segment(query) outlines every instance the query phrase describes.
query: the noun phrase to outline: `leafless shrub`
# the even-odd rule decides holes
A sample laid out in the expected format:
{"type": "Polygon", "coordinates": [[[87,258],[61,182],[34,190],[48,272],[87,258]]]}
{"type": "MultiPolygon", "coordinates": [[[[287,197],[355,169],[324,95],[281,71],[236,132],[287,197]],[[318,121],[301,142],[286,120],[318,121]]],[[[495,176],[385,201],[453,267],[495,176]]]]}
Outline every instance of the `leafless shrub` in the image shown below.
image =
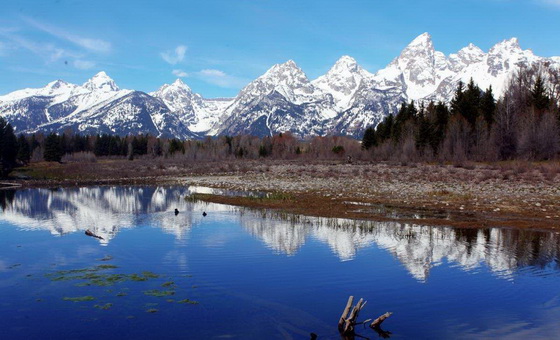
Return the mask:
{"type": "Polygon", "coordinates": [[[79,152],[77,153],[67,154],[62,157],[62,162],[72,162],[91,163],[95,163],[97,160],[96,156],[91,152],[79,152]]]}

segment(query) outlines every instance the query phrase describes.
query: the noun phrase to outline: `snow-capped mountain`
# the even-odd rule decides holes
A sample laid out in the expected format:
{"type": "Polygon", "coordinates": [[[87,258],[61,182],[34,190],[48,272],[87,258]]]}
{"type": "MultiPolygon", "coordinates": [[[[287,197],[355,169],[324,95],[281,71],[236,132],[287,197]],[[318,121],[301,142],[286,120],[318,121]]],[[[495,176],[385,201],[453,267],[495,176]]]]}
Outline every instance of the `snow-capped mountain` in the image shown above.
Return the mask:
{"type": "Polygon", "coordinates": [[[285,63],[275,65],[262,75],[242,89],[231,105],[227,108],[225,116],[227,117],[218,129],[219,133],[228,135],[249,134],[262,136],[271,135],[275,133],[289,131],[300,137],[315,135],[322,135],[328,132],[327,127],[331,113],[327,113],[331,108],[333,104],[332,96],[327,96],[310,82],[307,77],[294,61],[290,60],[285,63]]]}
{"type": "Polygon", "coordinates": [[[516,38],[502,41],[492,47],[487,53],[471,44],[448,56],[436,50],[429,34],[425,33],[417,37],[387,66],[373,74],[362,68],[352,57],[342,56],[326,74],[311,81],[293,60],[274,66],[243,88],[234,99],[207,99],[194,92],[180,79],[149,94],[138,91],[120,89],[106,73],[100,72],[82,85],[69,84],[61,80],[54,81],[39,89],[22,89],[0,97],[0,115],[7,119],[17,132],[60,131],[70,128],[83,133],[106,133],[131,134],[148,133],[159,136],[172,136],[180,138],[196,138],[204,136],[249,134],[263,136],[289,131],[301,138],[317,135],[335,134],[359,137],[367,127],[379,123],[386,115],[395,113],[402,102],[435,100],[450,102],[459,81],[468,82],[472,78],[483,90],[491,86],[495,96],[503,95],[508,78],[519,68],[544,63],[560,69],[560,57],[546,58],[535,56],[531,50],[522,50],[516,38]]]}
{"type": "Polygon", "coordinates": [[[150,93],[151,96],[161,99],[170,110],[189,130],[194,132],[216,134],[211,130],[219,124],[220,118],[227,107],[232,103],[232,99],[225,98],[209,99],[204,99],[201,95],[194,93],[181,79],[177,79],[173,84],[165,84],[157,91],[150,93]]]}

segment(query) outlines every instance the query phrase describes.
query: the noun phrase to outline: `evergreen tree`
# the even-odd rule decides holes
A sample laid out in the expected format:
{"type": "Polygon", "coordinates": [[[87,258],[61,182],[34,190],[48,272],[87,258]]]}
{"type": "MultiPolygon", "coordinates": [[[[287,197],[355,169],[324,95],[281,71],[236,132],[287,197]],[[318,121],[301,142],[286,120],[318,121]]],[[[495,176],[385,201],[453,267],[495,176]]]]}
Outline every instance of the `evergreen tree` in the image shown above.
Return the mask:
{"type": "MultiPolygon", "coordinates": [[[[170,154],[174,154],[175,152],[180,151],[184,154],[185,151],[183,143],[179,140],[174,138],[174,139],[171,140],[169,146],[169,152],[170,154]]],[[[231,149],[231,140],[230,138],[229,149],[230,151],[231,149]]],[[[226,143],[228,139],[228,138],[226,135],[226,143]]],[[[231,151],[228,152],[231,154],[231,151]]]]}
{"type": "Polygon", "coordinates": [[[14,133],[11,125],[4,119],[0,117],[0,177],[6,177],[16,165],[16,159],[18,151],[17,139],[14,133]]]}
{"type": "Polygon", "coordinates": [[[376,134],[375,133],[375,128],[371,127],[368,127],[365,131],[362,140],[362,149],[366,149],[367,150],[374,146],[377,146],[376,134]]]}
{"type": "Polygon", "coordinates": [[[496,108],[496,102],[493,96],[491,85],[484,93],[480,101],[480,109],[485,120],[490,128],[494,122],[495,118],[496,108]]]}
{"type": "Polygon", "coordinates": [[[17,160],[23,164],[25,165],[28,164],[31,158],[31,147],[29,142],[28,142],[26,137],[22,134],[21,134],[18,139],[17,143],[18,145],[18,149],[17,160]]]}
{"type": "Polygon", "coordinates": [[[416,138],[416,146],[418,150],[422,150],[429,144],[433,137],[432,125],[423,110],[422,110],[418,117],[417,124],[418,122],[418,132],[416,138]]]}
{"type": "Polygon", "coordinates": [[[534,107],[540,112],[544,111],[549,107],[551,100],[547,93],[548,93],[543,80],[541,76],[538,75],[534,85],[530,92],[531,92],[531,102],[534,107]]]}
{"type": "Polygon", "coordinates": [[[63,156],[63,152],[61,146],[60,138],[56,133],[52,133],[48,135],[45,141],[44,160],[47,161],[51,161],[60,162],[63,156]]]}

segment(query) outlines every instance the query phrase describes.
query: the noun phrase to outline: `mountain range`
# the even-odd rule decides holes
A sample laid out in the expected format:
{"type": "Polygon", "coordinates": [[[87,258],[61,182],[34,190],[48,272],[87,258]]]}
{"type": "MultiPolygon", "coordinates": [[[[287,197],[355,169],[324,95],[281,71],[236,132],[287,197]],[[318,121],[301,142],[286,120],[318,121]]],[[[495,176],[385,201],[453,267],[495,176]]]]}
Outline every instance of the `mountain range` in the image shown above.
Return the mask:
{"type": "Polygon", "coordinates": [[[171,84],[166,84],[153,93],[122,89],[104,72],[99,72],[81,86],[57,80],[37,89],[24,89],[0,96],[0,115],[10,122],[17,133],[50,132],[62,132],[69,129],[84,134],[110,133],[122,135],[148,133],[155,136],[194,139],[206,136],[249,134],[263,136],[289,131],[299,138],[321,135],[345,135],[360,137],[365,129],[380,122],[386,115],[395,113],[402,102],[430,100],[450,102],[459,81],[467,82],[472,78],[483,90],[491,86],[496,97],[503,94],[507,80],[520,67],[526,67],[541,63],[560,69],[560,57],[538,57],[530,50],[522,50],[516,37],[497,43],[486,53],[472,44],[448,56],[435,50],[430,34],[424,33],[413,40],[389,65],[373,74],[364,69],[350,56],[342,56],[327,73],[311,81],[293,60],[274,66],[243,88],[235,98],[207,99],[194,92],[180,79],[171,84]]]}

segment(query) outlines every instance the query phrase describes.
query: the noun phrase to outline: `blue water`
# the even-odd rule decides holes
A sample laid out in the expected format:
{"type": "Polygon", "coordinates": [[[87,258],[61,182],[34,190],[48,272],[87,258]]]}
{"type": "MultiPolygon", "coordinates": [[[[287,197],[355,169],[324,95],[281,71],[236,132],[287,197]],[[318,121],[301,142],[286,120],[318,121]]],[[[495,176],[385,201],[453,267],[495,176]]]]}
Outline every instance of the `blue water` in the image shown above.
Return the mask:
{"type": "MultiPolygon", "coordinates": [[[[309,339],[311,331],[321,339],[340,339],[335,327],[349,295],[369,301],[359,319],[374,318],[388,311],[395,313],[382,325],[392,338],[426,339],[491,338],[555,339],[560,335],[560,237],[559,233],[495,229],[470,230],[386,222],[380,223],[325,219],[238,208],[222,205],[188,202],[183,199],[194,189],[185,187],[93,187],[51,190],[34,189],[0,193],[0,339],[230,339],[309,339]],[[98,271],[105,274],[140,274],[148,270],[160,276],[144,281],[123,281],[110,286],[82,286],[87,280],[51,280],[63,270],[94,268],[100,264],[117,267],[98,271]],[[160,297],[145,295],[149,290],[172,291],[174,295],[160,297]],[[63,298],[93,296],[93,301],[72,302],[63,298]],[[84,235],[86,228],[105,239],[100,240],[84,235]],[[177,303],[187,298],[197,304],[177,303]],[[171,287],[161,287],[171,281],[171,287]],[[98,308],[111,303],[107,309],[98,308]]],[[[379,337],[372,329],[358,328],[359,335],[374,339],[379,337]]]]}

